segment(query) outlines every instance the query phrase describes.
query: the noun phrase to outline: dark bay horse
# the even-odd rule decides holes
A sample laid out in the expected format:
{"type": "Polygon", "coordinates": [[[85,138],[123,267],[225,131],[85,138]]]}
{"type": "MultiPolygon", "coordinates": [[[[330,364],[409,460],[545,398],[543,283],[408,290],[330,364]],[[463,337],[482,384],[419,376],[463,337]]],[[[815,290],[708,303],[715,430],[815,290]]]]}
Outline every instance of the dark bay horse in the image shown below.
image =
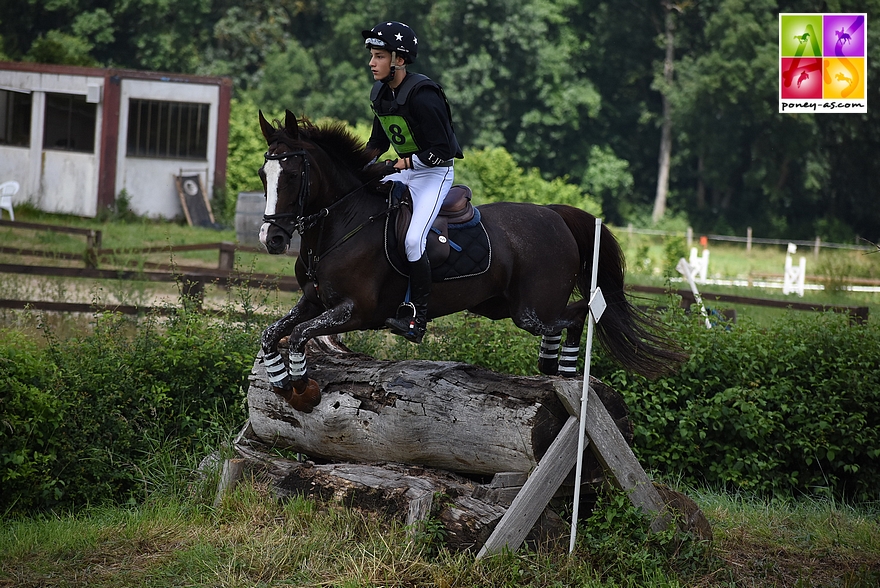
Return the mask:
{"type": "MultiPolygon", "coordinates": [[[[361,141],[339,124],[316,126],[287,111],[284,123],[270,124],[260,112],[260,125],[268,146],[260,173],[267,199],[260,239],[270,254],[285,254],[295,231],[301,235],[301,249],[294,269],[304,295],[290,312],[265,330],[260,343],[272,387],[298,410],[310,411],[321,399],[317,384],[306,376],[305,343],[313,337],[357,330],[384,328],[384,320],[394,314],[407,289],[407,279],[392,268],[383,251],[385,219],[390,210],[386,195],[378,189],[381,175],[361,141]],[[290,356],[279,354],[279,342],[286,338],[290,356]]],[[[480,275],[434,283],[428,307],[429,319],[467,310],[494,320],[510,317],[519,328],[543,338],[538,367],[543,374],[556,375],[564,365],[563,375],[576,376],[574,367],[588,310],[595,217],[579,209],[562,205],[543,206],[525,203],[495,203],[478,206],[492,248],[491,265],[480,275]],[[558,351],[562,331],[567,331],[560,359],[558,351]],[[569,302],[576,289],[580,298],[569,302]]],[[[609,305],[595,331],[601,344],[623,367],[652,378],[673,369],[687,357],[661,333],[654,321],[632,305],[624,292],[624,261],[622,251],[611,232],[603,224],[601,231],[598,283],[609,305]]]]}

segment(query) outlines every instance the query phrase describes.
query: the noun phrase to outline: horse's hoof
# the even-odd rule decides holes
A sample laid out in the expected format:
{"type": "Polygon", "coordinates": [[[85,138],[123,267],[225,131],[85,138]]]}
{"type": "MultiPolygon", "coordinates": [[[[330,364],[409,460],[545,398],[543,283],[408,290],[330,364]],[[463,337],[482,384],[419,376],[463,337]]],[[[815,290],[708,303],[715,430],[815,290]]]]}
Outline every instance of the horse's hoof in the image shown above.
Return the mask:
{"type": "Polygon", "coordinates": [[[539,359],[538,364],[538,369],[540,373],[549,376],[554,376],[558,375],[559,371],[559,365],[557,360],[539,359]]]}
{"type": "Polygon", "coordinates": [[[320,388],[315,380],[308,378],[292,381],[293,387],[289,390],[274,387],[273,391],[283,398],[291,407],[300,412],[311,413],[314,407],[320,403],[321,397],[320,388]]]}

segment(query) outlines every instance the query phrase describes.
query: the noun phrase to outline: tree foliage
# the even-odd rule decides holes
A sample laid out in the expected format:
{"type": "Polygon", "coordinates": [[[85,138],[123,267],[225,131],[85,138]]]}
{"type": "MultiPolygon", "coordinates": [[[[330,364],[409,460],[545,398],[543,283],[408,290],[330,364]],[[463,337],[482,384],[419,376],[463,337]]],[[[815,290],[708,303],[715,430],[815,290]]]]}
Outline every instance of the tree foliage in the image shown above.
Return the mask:
{"type": "MultiPolygon", "coordinates": [[[[355,126],[371,119],[367,96],[371,81],[360,31],[387,17],[407,22],[420,34],[419,55],[413,70],[426,73],[443,85],[453,107],[457,133],[465,148],[485,152],[502,147],[523,170],[538,170],[543,179],[564,178],[599,199],[609,222],[637,222],[649,213],[656,189],[663,95],[672,105],[672,160],[668,206],[671,215],[686,215],[698,231],[743,232],[748,225],[759,235],[850,240],[856,234],[879,240],[880,210],[872,201],[873,187],[880,182],[880,161],[869,156],[880,144],[880,114],[781,114],[777,112],[779,12],[878,12],[880,0],[840,0],[815,6],[792,0],[682,0],[672,4],[675,21],[675,64],[672,84],[662,81],[665,4],[651,0],[629,0],[624,4],[598,0],[414,0],[404,5],[362,0],[282,0],[269,4],[248,0],[51,0],[0,0],[0,56],[44,62],[112,66],[231,76],[237,97],[267,111],[282,112],[286,108],[314,119],[333,117],[355,126]]],[[[870,26],[868,42],[869,80],[877,76],[880,60],[880,35],[870,26]]]]}

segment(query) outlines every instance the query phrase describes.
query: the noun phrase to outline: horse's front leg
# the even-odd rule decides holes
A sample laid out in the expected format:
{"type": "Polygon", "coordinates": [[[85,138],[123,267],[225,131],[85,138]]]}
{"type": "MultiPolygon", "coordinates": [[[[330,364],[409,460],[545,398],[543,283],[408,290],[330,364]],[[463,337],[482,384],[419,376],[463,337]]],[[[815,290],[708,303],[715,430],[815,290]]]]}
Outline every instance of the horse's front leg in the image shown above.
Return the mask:
{"type": "Polygon", "coordinates": [[[296,325],[320,315],[324,310],[315,293],[313,284],[307,284],[300,300],[287,314],[264,330],[261,337],[261,345],[263,356],[263,362],[266,367],[269,381],[275,391],[283,395],[293,389],[292,382],[298,379],[303,375],[298,368],[286,362],[279,350],[279,343],[293,331],[296,325]]]}
{"type": "Polygon", "coordinates": [[[289,349],[288,356],[288,366],[285,371],[290,383],[287,388],[274,388],[275,392],[284,398],[294,409],[304,412],[310,412],[321,400],[320,388],[316,382],[307,376],[307,366],[305,352],[305,345],[311,339],[318,336],[344,332],[352,329],[351,321],[353,304],[345,302],[314,317],[294,325],[286,343],[289,349]]]}

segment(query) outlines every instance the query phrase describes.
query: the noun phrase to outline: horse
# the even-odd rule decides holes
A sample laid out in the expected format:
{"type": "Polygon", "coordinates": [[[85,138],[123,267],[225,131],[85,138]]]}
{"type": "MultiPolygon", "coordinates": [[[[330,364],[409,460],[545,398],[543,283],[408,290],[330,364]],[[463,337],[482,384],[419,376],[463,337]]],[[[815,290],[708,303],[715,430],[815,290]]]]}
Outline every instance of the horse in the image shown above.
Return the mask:
{"type": "MultiPolygon", "coordinates": [[[[259,237],[269,254],[285,254],[295,231],[300,235],[300,250],[294,269],[303,296],[287,314],[266,328],[261,337],[263,360],[273,389],[295,409],[309,413],[320,401],[320,386],[307,376],[305,345],[312,338],[358,330],[383,329],[385,319],[394,315],[408,288],[408,278],[393,268],[384,250],[385,218],[394,212],[383,186],[392,178],[385,163],[370,163],[374,156],[342,123],[314,124],[287,111],[283,122],[269,123],[260,111],[258,120],[268,147],[259,174],[265,189],[266,205],[259,237]]],[[[491,243],[491,262],[485,273],[433,284],[428,306],[428,320],[466,310],[493,320],[509,318],[522,330],[542,338],[538,369],[544,375],[559,375],[561,363],[570,367],[564,375],[576,376],[575,364],[587,315],[596,217],[572,206],[500,202],[477,206],[491,243]],[[560,358],[558,350],[563,330],[567,333],[560,358]],[[571,302],[574,291],[580,296],[571,302]]],[[[657,321],[631,304],[624,290],[624,254],[612,233],[602,224],[597,280],[608,306],[596,327],[598,341],[625,368],[652,378],[673,371],[687,356],[663,333],[657,321]]]]}

